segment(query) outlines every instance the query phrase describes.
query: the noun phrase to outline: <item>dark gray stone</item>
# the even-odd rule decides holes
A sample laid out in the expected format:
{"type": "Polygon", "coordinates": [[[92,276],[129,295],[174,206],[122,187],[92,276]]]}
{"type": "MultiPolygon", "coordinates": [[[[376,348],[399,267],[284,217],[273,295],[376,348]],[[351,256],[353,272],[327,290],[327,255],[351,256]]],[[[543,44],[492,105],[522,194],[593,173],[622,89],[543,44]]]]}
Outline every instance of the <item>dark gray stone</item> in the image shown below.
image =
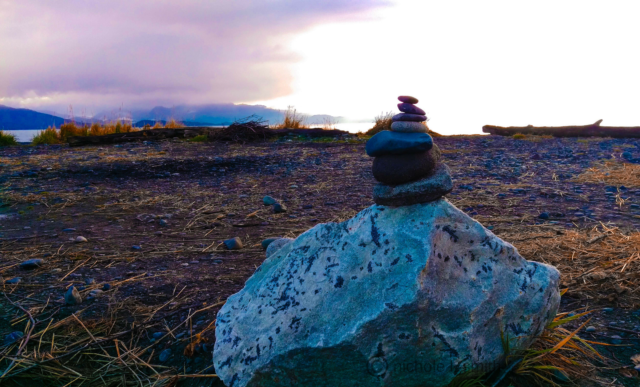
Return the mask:
{"type": "Polygon", "coordinates": [[[167,348],[160,353],[159,357],[159,361],[163,363],[167,361],[171,357],[171,353],[172,353],[171,349],[167,348]]]}
{"type": "Polygon", "coordinates": [[[287,209],[285,205],[280,203],[275,203],[273,206],[273,212],[276,213],[283,213],[287,211],[287,209]]]}
{"type": "Polygon", "coordinates": [[[230,239],[226,240],[223,242],[226,248],[230,250],[238,250],[243,248],[243,246],[242,242],[239,237],[237,237],[230,239]]]}
{"type": "Polygon", "coordinates": [[[263,199],[263,204],[266,206],[272,205],[277,203],[277,201],[273,198],[270,196],[265,196],[263,199]]]}
{"type": "Polygon", "coordinates": [[[433,141],[430,135],[423,133],[399,133],[385,130],[378,133],[369,139],[366,144],[366,152],[369,156],[374,157],[386,155],[395,155],[426,152],[433,147],[433,141]]]}
{"type": "Polygon", "coordinates": [[[271,243],[278,239],[280,239],[280,237],[276,237],[274,238],[270,238],[264,239],[261,243],[262,248],[266,251],[266,250],[271,243]]]}
{"type": "Polygon", "coordinates": [[[25,261],[20,264],[20,268],[26,270],[30,270],[35,269],[43,265],[45,260],[41,259],[30,259],[26,261],[25,261]]]}
{"type": "Polygon", "coordinates": [[[82,303],[82,299],[80,294],[77,289],[73,286],[71,286],[65,294],[65,301],[67,305],[74,305],[82,303]]]}
{"type": "Polygon", "coordinates": [[[425,115],[411,114],[403,113],[399,113],[392,117],[392,121],[396,122],[397,121],[421,122],[427,121],[427,117],[425,115]]]}
{"type": "Polygon", "coordinates": [[[400,111],[405,113],[421,115],[426,115],[425,111],[418,107],[414,105],[406,103],[399,103],[397,106],[400,111]]]}
{"type": "Polygon", "coordinates": [[[419,102],[420,101],[416,98],[411,96],[399,96],[398,99],[401,102],[411,104],[415,104],[419,102]]]}
{"type": "Polygon", "coordinates": [[[449,193],[453,189],[453,185],[449,168],[444,164],[439,164],[432,175],[426,178],[416,181],[410,183],[393,186],[384,184],[378,184],[374,186],[373,197],[375,203],[381,205],[398,207],[430,202],[437,200],[449,193]]]}
{"type": "Polygon", "coordinates": [[[23,332],[18,331],[14,331],[5,336],[4,341],[4,345],[6,346],[11,344],[17,341],[23,337],[24,336],[23,332]]]}
{"type": "Polygon", "coordinates": [[[439,148],[435,144],[432,149],[426,152],[397,155],[388,155],[380,156],[375,158],[372,166],[372,171],[375,179],[380,182],[385,184],[394,185],[403,184],[423,178],[432,174],[441,157],[439,148]]]}

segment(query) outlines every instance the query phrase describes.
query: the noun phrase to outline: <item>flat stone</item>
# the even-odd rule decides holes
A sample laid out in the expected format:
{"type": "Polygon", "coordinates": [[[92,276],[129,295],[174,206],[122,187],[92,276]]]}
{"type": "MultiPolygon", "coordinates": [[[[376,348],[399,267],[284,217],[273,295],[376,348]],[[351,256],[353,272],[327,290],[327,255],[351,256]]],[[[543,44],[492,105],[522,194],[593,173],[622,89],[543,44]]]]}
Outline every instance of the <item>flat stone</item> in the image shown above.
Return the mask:
{"type": "Polygon", "coordinates": [[[229,239],[224,241],[223,243],[227,249],[232,250],[238,250],[243,248],[243,246],[242,242],[239,237],[234,237],[236,238],[229,239]]]}
{"type": "Polygon", "coordinates": [[[266,250],[271,243],[281,238],[266,238],[268,239],[264,239],[261,243],[262,248],[266,251],[266,250]]]}
{"type": "Polygon", "coordinates": [[[374,186],[373,193],[374,202],[381,205],[390,206],[405,206],[434,201],[449,193],[453,189],[453,185],[449,168],[444,164],[439,164],[436,168],[432,176],[409,183],[393,186],[380,183],[374,186]]]}
{"type": "Polygon", "coordinates": [[[397,106],[400,111],[405,113],[421,115],[426,115],[425,111],[418,107],[412,104],[406,103],[399,103],[397,106]]]}
{"type": "Polygon", "coordinates": [[[275,199],[270,196],[265,196],[263,199],[263,204],[266,206],[272,205],[277,203],[276,199],[275,199]]]}
{"type": "Polygon", "coordinates": [[[30,259],[26,261],[25,261],[20,264],[20,268],[24,270],[30,270],[35,269],[43,265],[45,260],[41,259],[30,259]]]}
{"type": "Polygon", "coordinates": [[[423,122],[427,120],[427,117],[424,115],[411,114],[403,113],[399,113],[392,117],[392,122],[400,121],[419,122],[423,122]]]}
{"type": "Polygon", "coordinates": [[[65,294],[65,301],[67,305],[74,305],[82,303],[82,299],[80,294],[78,290],[73,286],[71,286],[65,294]]]}
{"type": "Polygon", "coordinates": [[[399,133],[385,130],[376,134],[367,141],[365,150],[368,156],[374,157],[386,155],[394,155],[416,153],[421,153],[430,150],[433,146],[433,141],[430,135],[423,133],[399,133]]]}
{"type": "Polygon", "coordinates": [[[287,212],[287,209],[285,205],[280,203],[275,203],[273,206],[273,212],[276,213],[282,213],[287,212]]]}
{"type": "Polygon", "coordinates": [[[435,144],[432,149],[426,152],[397,155],[388,155],[380,156],[375,158],[372,166],[373,177],[378,181],[385,184],[393,185],[404,184],[429,176],[434,172],[435,168],[441,157],[439,149],[435,144]]]}
{"type": "Polygon", "coordinates": [[[19,284],[21,281],[21,277],[15,277],[11,279],[5,281],[6,284],[19,284]]]}
{"type": "Polygon", "coordinates": [[[428,133],[428,127],[424,124],[419,122],[403,121],[396,121],[391,124],[392,131],[402,133],[428,133]]]}
{"type": "Polygon", "coordinates": [[[411,96],[399,96],[398,99],[401,102],[411,104],[415,104],[419,102],[420,101],[416,98],[411,96]]]}
{"type": "Polygon", "coordinates": [[[268,257],[248,280],[241,291],[229,297],[217,315],[213,361],[216,373],[226,385],[235,387],[312,386],[348,387],[365,386],[441,387],[448,385],[455,376],[482,363],[484,372],[490,372],[504,364],[503,337],[508,335],[512,352],[524,351],[555,317],[560,299],[558,287],[560,274],[553,266],[525,260],[512,245],[500,239],[447,201],[439,201],[398,208],[373,205],[345,222],[318,224],[268,257]],[[398,367],[441,364],[432,372],[398,367]]]}

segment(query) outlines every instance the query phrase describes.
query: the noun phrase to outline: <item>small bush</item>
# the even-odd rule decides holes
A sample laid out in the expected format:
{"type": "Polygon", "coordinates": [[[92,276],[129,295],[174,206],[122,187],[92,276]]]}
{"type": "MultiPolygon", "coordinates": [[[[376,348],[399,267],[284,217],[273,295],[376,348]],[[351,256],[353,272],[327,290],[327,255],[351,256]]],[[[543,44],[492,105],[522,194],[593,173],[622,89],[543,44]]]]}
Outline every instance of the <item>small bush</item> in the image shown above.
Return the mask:
{"type": "Polygon", "coordinates": [[[305,124],[306,117],[304,115],[297,113],[296,109],[292,106],[288,106],[287,110],[283,111],[284,115],[283,121],[279,124],[272,126],[273,129],[306,129],[310,127],[305,124]]]}
{"type": "Polygon", "coordinates": [[[0,146],[5,146],[18,145],[16,138],[13,134],[7,133],[1,130],[0,131],[0,146]]]}
{"type": "Polygon", "coordinates": [[[199,135],[198,135],[188,140],[190,142],[204,142],[208,141],[208,136],[203,134],[199,135]]]}
{"type": "Polygon", "coordinates": [[[391,130],[392,118],[394,116],[394,112],[390,112],[382,113],[374,118],[374,126],[366,132],[366,135],[372,136],[384,130],[391,130]]]}
{"type": "Polygon", "coordinates": [[[526,135],[519,133],[517,133],[513,135],[512,138],[518,140],[522,140],[526,138],[526,135]]]}
{"type": "MultiPolygon", "coordinates": [[[[182,128],[186,127],[181,123],[180,123],[173,119],[171,119],[166,123],[164,127],[168,129],[173,129],[182,128]]],[[[155,126],[154,127],[155,129],[155,126]]]]}
{"type": "Polygon", "coordinates": [[[32,139],[32,145],[49,145],[58,144],[62,143],[61,138],[60,140],[59,133],[55,127],[50,127],[41,131],[36,135],[32,139]]]}

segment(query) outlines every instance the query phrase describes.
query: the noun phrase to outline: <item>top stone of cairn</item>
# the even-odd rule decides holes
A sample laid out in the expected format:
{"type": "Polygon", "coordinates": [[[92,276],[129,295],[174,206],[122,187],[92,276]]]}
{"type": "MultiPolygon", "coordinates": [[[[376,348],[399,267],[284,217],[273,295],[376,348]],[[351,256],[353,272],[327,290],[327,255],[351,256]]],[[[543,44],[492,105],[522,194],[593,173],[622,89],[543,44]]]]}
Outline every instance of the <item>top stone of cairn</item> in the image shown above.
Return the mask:
{"type": "Polygon", "coordinates": [[[398,99],[401,102],[411,104],[416,104],[420,101],[416,98],[411,96],[399,96],[398,99]]]}

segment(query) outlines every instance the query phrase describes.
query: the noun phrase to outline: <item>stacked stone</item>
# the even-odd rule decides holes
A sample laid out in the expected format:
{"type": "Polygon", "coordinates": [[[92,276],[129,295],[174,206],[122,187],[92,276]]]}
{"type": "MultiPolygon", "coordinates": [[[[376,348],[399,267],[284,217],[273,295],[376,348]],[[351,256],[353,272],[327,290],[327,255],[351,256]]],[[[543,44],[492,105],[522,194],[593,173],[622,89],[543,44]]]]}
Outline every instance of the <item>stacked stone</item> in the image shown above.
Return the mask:
{"type": "Polygon", "coordinates": [[[390,131],[382,131],[374,136],[367,142],[366,151],[369,156],[374,157],[373,168],[373,175],[379,183],[374,188],[374,200],[377,204],[391,206],[405,206],[437,200],[452,191],[452,182],[449,168],[440,161],[441,155],[439,148],[434,144],[425,122],[427,118],[424,111],[415,105],[419,100],[409,96],[400,96],[398,107],[401,113],[394,116],[390,131]]]}

